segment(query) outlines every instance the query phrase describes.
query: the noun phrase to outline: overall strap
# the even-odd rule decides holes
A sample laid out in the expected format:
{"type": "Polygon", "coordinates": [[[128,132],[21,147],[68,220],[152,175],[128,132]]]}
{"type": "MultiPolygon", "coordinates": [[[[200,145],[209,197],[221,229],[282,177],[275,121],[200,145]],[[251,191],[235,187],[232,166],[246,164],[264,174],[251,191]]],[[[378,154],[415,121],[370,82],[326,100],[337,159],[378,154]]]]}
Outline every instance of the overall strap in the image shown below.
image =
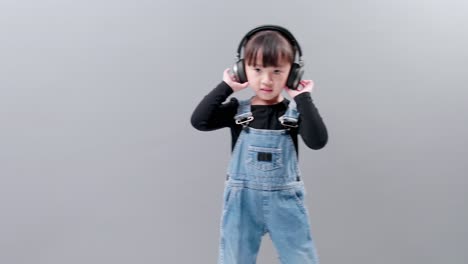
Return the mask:
{"type": "Polygon", "coordinates": [[[298,127],[298,123],[299,113],[297,110],[296,104],[293,98],[289,103],[288,107],[284,115],[280,117],[279,116],[279,120],[283,126],[290,128],[292,127],[293,128],[298,127]]]}
{"type": "Polygon", "coordinates": [[[253,120],[254,119],[253,115],[251,111],[251,102],[250,98],[245,100],[239,100],[239,105],[237,111],[237,113],[234,118],[236,123],[236,124],[240,124],[244,126],[247,126],[249,122],[253,120]]]}

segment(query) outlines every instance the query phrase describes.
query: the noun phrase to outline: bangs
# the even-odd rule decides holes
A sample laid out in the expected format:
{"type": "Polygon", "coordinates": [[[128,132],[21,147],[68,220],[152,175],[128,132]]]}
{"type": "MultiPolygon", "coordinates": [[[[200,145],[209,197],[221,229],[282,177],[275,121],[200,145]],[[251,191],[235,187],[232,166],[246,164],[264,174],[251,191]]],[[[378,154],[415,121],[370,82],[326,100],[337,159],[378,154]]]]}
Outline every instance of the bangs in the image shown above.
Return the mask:
{"type": "Polygon", "coordinates": [[[294,48],[288,40],[279,33],[275,31],[262,31],[253,36],[247,43],[245,47],[245,53],[244,58],[247,64],[251,66],[257,64],[257,58],[262,57],[262,67],[277,67],[283,62],[293,63],[295,58],[294,48]]]}

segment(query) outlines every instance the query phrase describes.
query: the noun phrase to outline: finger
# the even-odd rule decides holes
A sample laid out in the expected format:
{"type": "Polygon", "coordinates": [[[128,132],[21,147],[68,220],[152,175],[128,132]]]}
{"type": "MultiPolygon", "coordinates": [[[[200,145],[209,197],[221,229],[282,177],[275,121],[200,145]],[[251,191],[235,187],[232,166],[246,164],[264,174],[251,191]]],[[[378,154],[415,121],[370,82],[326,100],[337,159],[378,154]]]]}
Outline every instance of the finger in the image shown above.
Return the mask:
{"type": "Polygon", "coordinates": [[[223,75],[225,78],[229,78],[230,76],[229,72],[229,68],[225,70],[224,69],[223,75]]]}

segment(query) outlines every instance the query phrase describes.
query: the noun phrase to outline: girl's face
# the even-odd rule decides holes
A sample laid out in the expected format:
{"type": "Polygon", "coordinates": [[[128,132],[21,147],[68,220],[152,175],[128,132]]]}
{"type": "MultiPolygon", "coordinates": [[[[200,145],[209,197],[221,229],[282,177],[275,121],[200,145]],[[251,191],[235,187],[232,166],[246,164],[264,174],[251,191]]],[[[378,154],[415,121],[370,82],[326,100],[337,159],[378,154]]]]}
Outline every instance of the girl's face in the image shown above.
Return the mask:
{"type": "Polygon", "coordinates": [[[255,65],[246,65],[246,73],[249,85],[254,91],[256,95],[253,99],[253,104],[263,105],[267,105],[279,103],[284,99],[282,95],[283,88],[285,87],[288,75],[291,68],[291,63],[286,61],[280,61],[277,66],[272,66],[264,67],[262,64],[262,56],[260,53],[257,57],[255,65]]]}

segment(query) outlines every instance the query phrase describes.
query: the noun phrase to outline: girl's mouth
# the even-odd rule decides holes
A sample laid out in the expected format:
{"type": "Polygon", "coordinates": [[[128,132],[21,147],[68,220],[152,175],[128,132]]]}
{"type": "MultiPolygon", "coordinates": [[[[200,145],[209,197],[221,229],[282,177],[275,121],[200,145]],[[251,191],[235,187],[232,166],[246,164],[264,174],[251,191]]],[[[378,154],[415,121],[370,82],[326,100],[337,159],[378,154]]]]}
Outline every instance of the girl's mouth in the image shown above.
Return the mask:
{"type": "Polygon", "coordinates": [[[269,93],[273,91],[273,89],[263,88],[259,89],[264,92],[269,93]]]}

